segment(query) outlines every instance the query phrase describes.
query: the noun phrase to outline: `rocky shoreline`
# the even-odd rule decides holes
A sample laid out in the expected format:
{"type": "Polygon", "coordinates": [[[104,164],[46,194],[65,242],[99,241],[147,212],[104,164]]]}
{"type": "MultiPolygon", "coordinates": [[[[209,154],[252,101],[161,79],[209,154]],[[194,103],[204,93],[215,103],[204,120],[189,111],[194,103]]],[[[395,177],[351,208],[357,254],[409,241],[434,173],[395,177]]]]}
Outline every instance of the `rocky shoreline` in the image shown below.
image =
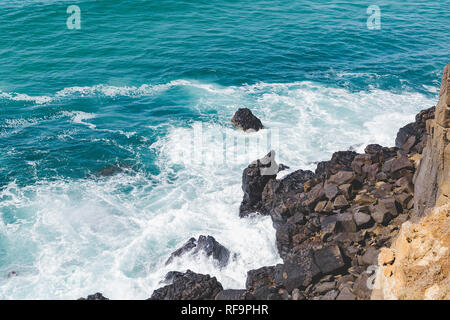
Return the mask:
{"type": "MultiPolygon", "coordinates": [[[[250,212],[270,216],[276,232],[276,246],[284,263],[248,271],[246,287],[236,290],[225,290],[215,277],[195,273],[189,270],[184,273],[170,272],[164,281],[167,285],[154,291],[150,300],[195,300],[200,299],[241,300],[356,300],[371,299],[374,284],[381,277],[377,269],[384,270],[383,266],[395,264],[395,252],[384,249],[396,243],[403,224],[428,214],[430,208],[449,203],[449,150],[450,96],[448,92],[450,63],[444,70],[439,105],[421,111],[416,116],[415,121],[400,129],[397,135],[395,147],[384,147],[376,144],[368,145],[362,154],[351,151],[339,151],[333,154],[331,160],[319,162],[315,171],[297,170],[278,180],[277,173],[287,167],[280,165],[273,171],[274,151],[250,164],[243,172],[242,185],[244,195],[239,214],[244,219],[250,212]]],[[[201,251],[214,258],[222,265],[229,263],[230,252],[211,237],[202,236],[197,240],[192,238],[181,248],[173,253],[169,260],[182,254],[201,251]]],[[[240,109],[233,118],[233,125],[246,131],[263,129],[262,123],[249,111],[240,109]]],[[[447,223],[449,212],[448,206],[442,219],[447,223]]],[[[448,267],[442,271],[444,279],[448,279],[448,267]]],[[[384,298],[379,295],[373,298],[384,298]]]]}

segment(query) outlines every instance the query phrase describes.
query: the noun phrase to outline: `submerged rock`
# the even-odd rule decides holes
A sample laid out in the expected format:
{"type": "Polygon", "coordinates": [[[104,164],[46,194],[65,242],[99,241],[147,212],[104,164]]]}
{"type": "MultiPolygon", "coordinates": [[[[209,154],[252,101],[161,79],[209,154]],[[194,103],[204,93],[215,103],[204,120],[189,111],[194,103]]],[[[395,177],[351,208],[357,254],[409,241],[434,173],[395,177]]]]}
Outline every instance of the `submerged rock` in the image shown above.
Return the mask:
{"type": "Polygon", "coordinates": [[[235,127],[244,131],[250,132],[255,131],[257,131],[264,128],[260,120],[254,115],[250,109],[246,108],[239,108],[231,119],[231,121],[235,127]]]}
{"type": "Polygon", "coordinates": [[[180,272],[169,272],[166,276],[165,281],[171,283],[154,291],[150,299],[148,300],[213,300],[219,292],[223,291],[222,285],[218,282],[216,278],[209,275],[198,274],[191,271],[192,270],[188,270],[184,273],[180,272]]]}
{"type": "Polygon", "coordinates": [[[229,263],[230,254],[229,250],[222,245],[216,241],[214,237],[207,235],[209,236],[200,235],[198,239],[192,238],[187,241],[184,245],[172,253],[168,260],[166,261],[166,265],[170,264],[174,258],[182,256],[188,253],[193,254],[204,253],[208,257],[212,256],[218,263],[221,268],[225,266],[229,263]]]}

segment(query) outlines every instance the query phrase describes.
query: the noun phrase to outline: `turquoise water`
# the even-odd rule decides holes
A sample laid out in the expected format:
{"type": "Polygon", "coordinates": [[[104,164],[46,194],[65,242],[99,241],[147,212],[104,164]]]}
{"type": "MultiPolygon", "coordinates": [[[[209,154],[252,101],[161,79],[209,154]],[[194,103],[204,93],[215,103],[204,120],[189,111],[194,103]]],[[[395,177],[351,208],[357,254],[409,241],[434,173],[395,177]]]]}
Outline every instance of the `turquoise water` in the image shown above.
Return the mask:
{"type": "MultiPolygon", "coordinates": [[[[377,1],[381,11],[381,30],[366,28],[368,2],[316,1],[86,1],[0,1],[0,237],[0,299],[71,299],[99,291],[112,298],[136,299],[149,297],[166,271],[189,269],[216,275],[226,288],[244,287],[247,270],[279,262],[270,219],[266,217],[238,219],[238,209],[242,194],[240,183],[242,168],[269,150],[246,148],[246,144],[237,144],[234,160],[218,163],[207,160],[230,149],[209,138],[224,134],[238,141],[247,136],[233,129],[229,120],[238,107],[250,107],[279,138],[276,148],[278,160],[296,169],[314,168],[314,162],[329,158],[333,151],[352,148],[361,151],[368,142],[392,146],[398,128],[414,119],[415,112],[436,104],[441,71],[450,58],[449,1],[377,1]],[[181,259],[166,268],[164,261],[170,253],[189,238],[209,233],[236,254],[236,260],[221,271],[203,256],[181,259]],[[183,161],[182,157],[190,152],[197,127],[203,131],[202,151],[206,160],[200,163],[183,161]],[[69,30],[66,25],[68,5],[78,5],[81,11],[81,30],[69,30]],[[114,164],[122,169],[116,176],[104,177],[97,173],[114,164]],[[18,277],[7,277],[14,269],[18,277]]],[[[264,131],[250,136],[264,139],[264,131]]]]}

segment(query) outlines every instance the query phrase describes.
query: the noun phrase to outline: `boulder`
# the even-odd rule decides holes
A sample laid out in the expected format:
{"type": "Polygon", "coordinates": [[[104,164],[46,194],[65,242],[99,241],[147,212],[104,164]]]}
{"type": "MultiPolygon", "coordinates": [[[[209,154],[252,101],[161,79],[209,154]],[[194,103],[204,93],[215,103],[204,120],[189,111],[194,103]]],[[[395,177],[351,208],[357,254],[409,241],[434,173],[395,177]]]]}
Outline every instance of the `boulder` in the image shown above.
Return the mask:
{"type": "Polygon", "coordinates": [[[338,151],[333,154],[331,161],[323,161],[318,163],[315,173],[318,177],[322,179],[326,179],[340,171],[352,171],[351,164],[357,153],[353,151],[338,151]]]}
{"type": "Polygon", "coordinates": [[[231,121],[235,127],[239,129],[247,132],[258,131],[264,128],[260,120],[254,115],[250,109],[246,108],[239,108],[235,113],[231,119],[231,121]]]}
{"type": "Polygon", "coordinates": [[[262,204],[262,195],[264,188],[269,181],[275,179],[280,167],[275,161],[275,153],[273,150],[264,157],[253,162],[243,171],[242,180],[242,188],[244,195],[240,208],[240,217],[243,217],[251,213],[260,212],[263,207],[262,204]]]}
{"type": "Polygon", "coordinates": [[[323,274],[327,274],[335,272],[345,266],[345,264],[342,255],[338,246],[334,245],[330,245],[314,251],[314,258],[315,262],[323,274]]]}
{"type": "Polygon", "coordinates": [[[227,265],[229,261],[230,254],[229,250],[215,240],[215,238],[211,236],[200,235],[198,239],[192,238],[187,241],[182,247],[173,252],[169,258],[166,262],[166,266],[171,263],[175,257],[179,257],[188,253],[193,254],[197,254],[200,252],[204,254],[208,257],[211,257],[218,262],[219,267],[223,267],[227,265]]]}
{"type": "Polygon", "coordinates": [[[178,272],[169,272],[166,276],[165,281],[171,283],[154,291],[150,299],[148,300],[213,300],[219,292],[223,291],[222,285],[218,282],[216,278],[209,275],[198,274],[191,271],[192,270],[188,270],[184,273],[178,272]]]}

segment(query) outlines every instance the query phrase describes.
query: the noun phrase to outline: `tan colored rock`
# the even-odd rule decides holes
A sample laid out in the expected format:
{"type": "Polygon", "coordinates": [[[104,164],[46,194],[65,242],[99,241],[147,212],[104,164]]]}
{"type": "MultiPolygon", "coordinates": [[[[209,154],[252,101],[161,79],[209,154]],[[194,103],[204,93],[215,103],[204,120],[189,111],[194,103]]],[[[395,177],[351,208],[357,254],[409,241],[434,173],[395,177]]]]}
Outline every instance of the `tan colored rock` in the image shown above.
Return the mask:
{"type": "Polygon", "coordinates": [[[416,223],[408,221],[403,224],[399,234],[390,249],[383,248],[378,258],[379,267],[377,273],[374,287],[371,298],[391,300],[404,299],[441,299],[450,300],[450,202],[446,205],[436,208],[430,214],[416,223]]]}
{"type": "Polygon", "coordinates": [[[449,142],[450,130],[450,94],[449,90],[450,84],[450,62],[444,69],[441,85],[439,102],[436,106],[435,114],[435,118],[427,121],[427,131],[428,135],[426,145],[423,151],[418,168],[414,177],[415,192],[414,209],[416,215],[423,215],[428,208],[442,205],[450,201],[450,146],[449,142]]]}

